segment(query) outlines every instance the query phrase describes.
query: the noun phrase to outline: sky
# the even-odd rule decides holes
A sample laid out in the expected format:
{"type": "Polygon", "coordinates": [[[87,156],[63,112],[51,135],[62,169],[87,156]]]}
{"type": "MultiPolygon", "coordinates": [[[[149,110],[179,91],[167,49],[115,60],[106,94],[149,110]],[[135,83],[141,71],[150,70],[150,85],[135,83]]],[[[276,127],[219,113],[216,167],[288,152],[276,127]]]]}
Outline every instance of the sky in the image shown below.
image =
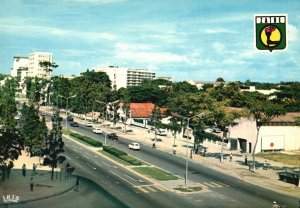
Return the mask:
{"type": "Polygon", "coordinates": [[[244,81],[248,80],[262,82],[300,81],[300,0],[294,0],[202,0],[50,0],[1,0],[0,13],[0,73],[10,74],[14,56],[27,56],[33,52],[52,52],[54,61],[60,66],[54,70],[54,75],[78,75],[82,72],[93,67],[107,66],[112,65],[122,67],[146,69],[155,72],[157,77],[167,76],[176,81],[192,80],[197,81],[214,81],[220,76],[226,81],[244,81]],[[254,14],[288,14],[288,46],[286,50],[280,51],[260,51],[255,48],[254,39],[254,14]]]}

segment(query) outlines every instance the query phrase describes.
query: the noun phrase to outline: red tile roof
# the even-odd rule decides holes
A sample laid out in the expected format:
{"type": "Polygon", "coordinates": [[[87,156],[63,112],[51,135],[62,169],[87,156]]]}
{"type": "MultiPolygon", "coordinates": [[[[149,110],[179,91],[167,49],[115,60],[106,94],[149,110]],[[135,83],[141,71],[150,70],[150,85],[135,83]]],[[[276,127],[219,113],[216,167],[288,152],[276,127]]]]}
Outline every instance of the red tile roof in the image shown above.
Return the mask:
{"type": "MultiPolygon", "coordinates": [[[[152,112],[153,109],[155,105],[152,103],[130,103],[131,117],[134,118],[149,118],[151,116],[152,112]]],[[[165,108],[160,108],[160,110],[162,114],[166,112],[167,109],[165,108]]]]}
{"type": "Polygon", "coordinates": [[[299,116],[300,118],[300,112],[291,112],[287,113],[283,116],[274,117],[271,121],[274,122],[294,122],[296,118],[297,119],[299,116]]]}

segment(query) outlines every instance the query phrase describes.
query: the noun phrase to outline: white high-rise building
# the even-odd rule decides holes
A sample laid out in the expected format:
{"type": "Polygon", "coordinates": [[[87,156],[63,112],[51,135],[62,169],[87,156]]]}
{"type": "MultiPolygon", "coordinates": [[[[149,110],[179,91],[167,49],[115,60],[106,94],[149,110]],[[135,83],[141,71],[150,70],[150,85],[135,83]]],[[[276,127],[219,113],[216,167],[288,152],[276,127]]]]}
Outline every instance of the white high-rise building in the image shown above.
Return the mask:
{"type": "Polygon", "coordinates": [[[11,71],[11,76],[14,77],[19,77],[23,78],[27,76],[28,70],[28,65],[29,61],[28,57],[16,56],[15,55],[13,63],[13,67],[11,71]]]}
{"type": "Polygon", "coordinates": [[[117,90],[123,87],[125,88],[129,86],[137,86],[141,84],[142,80],[147,79],[153,80],[155,77],[155,73],[149,71],[145,69],[134,69],[124,68],[116,66],[109,66],[107,67],[96,67],[92,68],[92,71],[98,72],[102,72],[106,73],[109,77],[109,78],[112,83],[112,89],[117,90]]]}
{"type": "Polygon", "coordinates": [[[52,57],[52,53],[46,52],[36,52],[29,54],[29,57],[25,57],[17,56],[14,57],[13,67],[11,71],[11,76],[16,77],[20,77],[22,81],[25,77],[35,77],[46,78],[51,76],[51,72],[48,71],[44,68],[40,66],[40,62],[48,62],[52,63],[53,62],[52,57]]]}
{"type": "Polygon", "coordinates": [[[28,76],[33,77],[38,76],[36,77],[41,77],[46,78],[51,76],[51,72],[40,66],[40,62],[48,62],[52,63],[53,62],[52,57],[52,53],[46,52],[35,52],[30,54],[29,55],[28,72],[28,76]]]}

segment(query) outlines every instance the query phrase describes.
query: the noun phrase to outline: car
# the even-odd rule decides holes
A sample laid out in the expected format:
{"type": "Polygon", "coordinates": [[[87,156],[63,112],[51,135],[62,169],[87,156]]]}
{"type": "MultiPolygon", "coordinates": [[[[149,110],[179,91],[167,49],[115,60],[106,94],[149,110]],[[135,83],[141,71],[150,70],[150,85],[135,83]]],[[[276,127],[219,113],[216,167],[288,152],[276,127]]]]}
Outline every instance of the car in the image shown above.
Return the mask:
{"type": "Polygon", "coordinates": [[[292,183],[293,184],[298,185],[299,181],[299,173],[297,172],[291,172],[285,171],[287,172],[283,172],[279,173],[279,179],[283,181],[284,182],[292,183]]]}
{"type": "Polygon", "coordinates": [[[79,127],[79,124],[76,122],[72,122],[69,124],[73,127],[79,127]]]}
{"type": "Polygon", "coordinates": [[[90,127],[94,126],[93,125],[93,123],[91,122],[87,122],[86,121],[85,126],[90,127]]]}
{"type": "Polygon", "coordinates": [[[212,132],[217,133],[221,133],[222,132],[220,128],[216,127],[213,127],[212,130],[212,132]]]}
{"type": "Polygon", "coordinates": [[[208,133],[214,132],[213,131],[213,129],[209,128],[206,128],[204,131],[208,133]]]}
{"type": "Polygon", "coordinates": [[[97,134],[102,134],[102,129],[97,127],[95,128],[93,128],[93,132],[97,134]]]}
{"type": "Polygon", "coordinates": [[[46,116],[46,113],[44,112],[41,113],[42,116],[46,116]]]}
{"type": "Polygon", "coordinates": [[[118,136],[114,133],[109,133],[107,136],[108,139],[114,140],[118,140],[118,136]]]}
{"type": "Polygon", "coordinates": [[[138,150],[140,150],[140,146],[139,143],[133,142],[134,143],[130,143],[128,146],[129,149],[138,150]]]}
{"type": "Polygon", "coordinates": [[[162,136],[167,136],[167,131],[164,129],[160,129],[156,131],[156,134],[162,136]]]}
{"type": "Polygon", "coordinates": [[[74,121],[74,118],[72,116],[68,116],[67,119],[69,121],[74,121]]]}

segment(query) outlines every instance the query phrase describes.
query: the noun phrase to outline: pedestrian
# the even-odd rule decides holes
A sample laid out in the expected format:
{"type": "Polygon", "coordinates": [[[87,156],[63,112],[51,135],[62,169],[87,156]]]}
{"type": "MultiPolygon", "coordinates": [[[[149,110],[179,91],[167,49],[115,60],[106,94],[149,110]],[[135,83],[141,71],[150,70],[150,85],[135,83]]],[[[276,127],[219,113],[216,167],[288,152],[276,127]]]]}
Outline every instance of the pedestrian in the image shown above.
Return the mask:
{"type": "Polygon", "coordinates": [[[35,163],[33,163],[33,174],[37,173],[36,172],[36,171],[37,165],[36,167],[35,163]]]}
{"type": "Polygon", "coordinates": [[[33,191],[34,182],[33,177],[31,177],[30,184],[30,190],[33,191]]]}
{"type": "Polygon", "coordinates": [[[267,161],[265,160],[263,165],[263,169],[265,170],[269,169],[267,167],[267,161]]]}
{"type": "Polygon", "coordinates": [[[25,178],[26,175],[26,166],[27,165],[23,164],[22,169],[22,173],[25,178]]]}
{"type": "Polygon", "coordinates": [[[174,145],[173,150],[173,154],[176,154],[176,147],[174,145]]]}
{"type": "Polygon", "coordinates": [[[277,201],[274,201],[272,207],[273,208],[279,208],[280,206],[275,202],[277,201]]]}
{"type": "Polygon", "coordinates": [[[230,162],[232,162],[232,153],[230,153],[230,162]]]}
{"type": "Polygon", "coordinates": [[[13,167],[13,163],[14,162],[10,161],[7,167],[7,178],[9,178],[11,171],[11,170],[13,167]]]}
{"type": "Polygon", "coordinates": [[[74,191],[78,191],[79,181],[79,177],[78,175],[76,181],[74,191]]]}
{"type": "Polygon", "coordinates": [[[204,158],[206,156],[207,148],[204,148],[204,158]]]}
{"type": "Polygon", "coordinates": [[[248,159],[246,154],[245,157],[245,165],[247,165],[248,159]]]}

